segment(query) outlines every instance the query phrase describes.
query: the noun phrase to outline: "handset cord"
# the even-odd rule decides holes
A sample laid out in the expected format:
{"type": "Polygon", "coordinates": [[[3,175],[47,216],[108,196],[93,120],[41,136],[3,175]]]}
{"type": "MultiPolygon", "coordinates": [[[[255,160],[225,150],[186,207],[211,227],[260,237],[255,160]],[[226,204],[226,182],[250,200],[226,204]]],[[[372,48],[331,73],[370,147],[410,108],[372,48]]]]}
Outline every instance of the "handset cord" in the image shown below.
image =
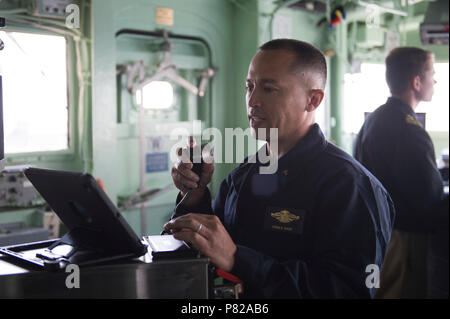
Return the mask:
{"type": "MultiPolygon", "coordinates": [[[[177,205],[174,210],[174,212],[170,219],[173,219],[176,215],[177,217],[178,209],[178,208],[186,202],[190,196],[192,189],[189,189],[185,194],[183,197],[177,205]]],[[[164,230],[159,234],[162,235],[170,234],[170,233],[164,230]]]]}

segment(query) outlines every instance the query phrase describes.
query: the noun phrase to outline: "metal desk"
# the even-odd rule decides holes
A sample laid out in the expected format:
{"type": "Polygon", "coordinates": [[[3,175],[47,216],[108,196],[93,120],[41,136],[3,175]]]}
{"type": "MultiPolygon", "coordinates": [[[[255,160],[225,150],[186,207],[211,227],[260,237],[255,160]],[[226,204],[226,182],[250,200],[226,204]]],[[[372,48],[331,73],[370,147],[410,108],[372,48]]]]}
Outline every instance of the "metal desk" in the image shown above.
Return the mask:
{"type": "Polygon", "coordinates": [[[147,254],[138,259],[121,263],[84,267],[80,267],[80,288],[67,288],[66,279],[71,273],[60,272],[56,273],[33,269],[12,262],[6,256],[0,255],[0,298],[162,298],[195,298],[204,299],[208,298],[209,285],[208,270],[208,258],[158,261],[153,262],[147,254]]]}

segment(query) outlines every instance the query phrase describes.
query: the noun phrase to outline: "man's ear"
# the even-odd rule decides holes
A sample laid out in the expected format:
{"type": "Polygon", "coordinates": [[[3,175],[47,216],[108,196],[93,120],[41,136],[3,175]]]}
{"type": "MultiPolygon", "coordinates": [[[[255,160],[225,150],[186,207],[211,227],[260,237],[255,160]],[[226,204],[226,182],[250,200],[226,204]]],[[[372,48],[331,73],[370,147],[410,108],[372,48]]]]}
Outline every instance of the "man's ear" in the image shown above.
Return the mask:
{"type": "Polygon", "coordinates": [[[309,112],[310,112],[314,111],[320,104],[322,101],[324,97],[324,91],[321,89],[314,89],[310,90],[309,102],[305,109],[309,112]]]}
{"type": "Polygon", "coordinates": [[[414,91],[419,91],[421,87],[421,80],[419,75],[416,75],[412,80],[412,87],[414,91]]]}

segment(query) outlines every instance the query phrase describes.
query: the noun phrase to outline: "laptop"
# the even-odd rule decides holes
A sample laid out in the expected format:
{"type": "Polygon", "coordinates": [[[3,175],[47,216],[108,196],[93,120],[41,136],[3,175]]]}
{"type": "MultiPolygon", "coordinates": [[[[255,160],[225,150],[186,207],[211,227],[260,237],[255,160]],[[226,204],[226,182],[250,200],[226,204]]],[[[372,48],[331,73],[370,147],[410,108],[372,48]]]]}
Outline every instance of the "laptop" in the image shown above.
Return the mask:
{"type": "Polygon", "coordinates": [[[26,176],[68,229],[68,233],[60,239],[52,242],[50,246],[39,250],[39,245],[33,244],[33,253],[31,257],[28,245],[19,245],[0,248],[0,254],[4,254],[44,268],[55,269],[63,269],[69,263],[84,265],[119,259],[139,257],[147,252],[147,247],[134,232],[113,203],[90,174],[83,173],[33,168],[27,168],[24,172],[26,176]]]}

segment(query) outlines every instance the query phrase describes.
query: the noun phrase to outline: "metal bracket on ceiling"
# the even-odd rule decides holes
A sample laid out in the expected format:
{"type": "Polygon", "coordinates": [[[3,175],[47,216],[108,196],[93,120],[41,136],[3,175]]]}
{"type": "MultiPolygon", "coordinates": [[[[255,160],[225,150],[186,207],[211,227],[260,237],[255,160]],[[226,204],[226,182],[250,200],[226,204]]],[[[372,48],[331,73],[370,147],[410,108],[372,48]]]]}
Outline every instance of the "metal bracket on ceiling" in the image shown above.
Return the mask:
{"type": "Polygon", "coordinates": [[[209,79],[213,77],[215,72],[213,68],[208,68],[200,72],[199,74],[201,78],[200,85],[196,86],[177,74],[176,70],[176,66],[172,61],[172,54],[173,44],[169,41],[167,30],[163,30],[164,41],[160,44],[160,49],[163,53],[163,57],[158,66],[157,70],[154,74],[147,77],[143,61],[139,61],[132,64],[124,65],[120,66],[118,73],[125,73],[127,76],[127,88],[130,93],[134,94],[152,81],[167,79],[181,86],[192,93],[201,97],[204,96],[205,90],[209,79]]]}

